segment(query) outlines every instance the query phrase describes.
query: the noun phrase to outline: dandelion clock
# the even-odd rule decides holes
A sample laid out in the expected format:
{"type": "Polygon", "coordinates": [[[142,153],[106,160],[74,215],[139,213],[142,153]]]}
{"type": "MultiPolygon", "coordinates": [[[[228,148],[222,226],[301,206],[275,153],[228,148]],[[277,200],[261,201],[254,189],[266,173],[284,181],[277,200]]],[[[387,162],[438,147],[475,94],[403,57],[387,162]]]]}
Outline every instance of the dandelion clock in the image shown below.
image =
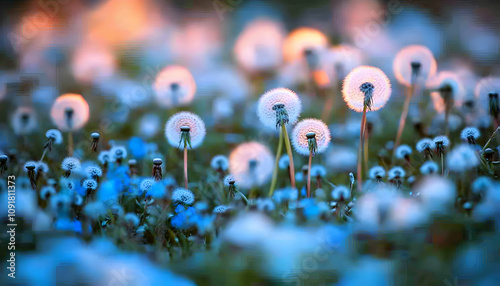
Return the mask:
{"type": "Polygon", "coordinates": [[[163,107],[169,108],[172,107],[188,105],[194,98],[196,90],[196,84],[190,71],[182,66],[168,66],[159,72],[153,84],[153,87],[157,102],[163,107]]]}
{"type": "Polygon", "coordinates": [[[67,93],[69,94],[64,94],[57,98],[52,107],[51,112],[51,116],[53,123],[57,126],[59,130],[66,132],[79,130],[86,124],[89,118],[89,105],[81,95],[77,94],[67,93]]]}
{"type": "Polygon", "coordinates": [[[247,189],[257,186],[261,186],[267,182],[271,177],[273,167],[274,159],[269,148],[262,144],[257,142],[248,142],[238,145],[231,153],[229,159],[229,169],[239,187],[247,189]]]}
{"type": "Polygon", "coordinates": [[[437,63],[431,51],[427,47],[418,45],[412,45],[406,47],[399,51],[394,60],[393,65],[393,70],[398,82],[406,86],[410,86],[413,84],[423,84],[428,78],[433,77],[436,73],[437,67],[437,63]]]}

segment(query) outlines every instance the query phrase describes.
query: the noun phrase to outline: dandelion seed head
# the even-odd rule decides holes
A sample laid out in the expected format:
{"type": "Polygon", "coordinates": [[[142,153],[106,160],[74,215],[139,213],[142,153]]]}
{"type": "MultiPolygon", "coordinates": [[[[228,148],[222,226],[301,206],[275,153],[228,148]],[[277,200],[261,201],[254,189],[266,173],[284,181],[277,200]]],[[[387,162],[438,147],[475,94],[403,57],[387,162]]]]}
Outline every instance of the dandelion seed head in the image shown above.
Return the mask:
{"type": "Polygon", "coordinates": [[[303,57],[306,50],[312,50],[310,49],[318,50],[325,49],[328,44],[328,39],[323,33],[318,30],[311,28],[306,27],[302,27],[292,31],[286,38],[283,44],[283,55],[286,62],[289,62],[300,59],[303,57]]]}
{"type": "Polygon", "coordinates": [[[128,153],[127,154],[127,149],[123,146],[114,146],[110,149],[109,153],[111,156],[111,160],[115,161],[117,160],[121,160],[127,157],[128,153]]]}
{"type": "Polygon", "coordinates": [[[375,166],[371,168],[370,167],[369,174],[369,178],[374,180],[376,179],[380,179],[385,177],[386,173],[386,172],[384,168],[380,166],[375,166]]]}
{"type": "Polygon", "coordinates": [[[112,157],[109,151],[101,151],[98,156],[98,159],[101,164],[103,164],[103,165],[112,161],[112,157]]]}
{"type": "Polygon", "coordinates": [[[473,138],[474,140],[480,137],[480,132],[477,128],[473,127],[467,127],[463,129],[460,136],[462,140],[466,141],[470,139],[468,138],[473,138]]]}
{"type": "Polygon", "coordinates": [[[480,80],[477,84],[474,93],[476,98],[480,104],[485,110],[489,110],[490,94],[495,94],[500,95],[500,77],[487,77],[480,80]]]}
{"type": "Polygon", "coordinates": [[[404,159],[412,154],[412,149],[410,146],[406,145],[400,145],[396,150],[396,154],[395,154],[398,159],[404,159]]]}
{"type": "Polygon", "coordinates": [[[352,71],[355,68],[361,65],[363,61],[363,55],[361,51],[355,47],[347,44],[342,44],[333,47],[329,51],[325,59],[326,64],[334,69],[338,79],[342,79],[346,77],[348,73],[352,71]]]}
{"type": "Polygon", "coordinates": [[[490,178],[486,176],[481,176],[476,179],[473,182],[471,186],[472,191],[474,194],[485,193],[490,189],[494,187],[495,186],[494,181],[490,178]]]}
{"type": "Polygon", "coordinates": [[[327,173],[327,172],[326,168],[322,165],[314,164],[316,165],[312,165],[311,170],[311,177],[325,177],[327,173]]]}
{"type": "Polygon", "coordinates": [[[349,172],[355,170],[357,162],[357,152],[353,148],[344,146],[335,146],[335,148],[331,148],[327,152],[325,156],[326,162],[325,162],[327,167],[330,172],[337,173],[349,172]]]}
{"type": "Polygon", "coordinates": [[[405,170],[402,167],[396,166],[392,168],[391,168],[388,173],[388,178],[389,180],[400,179],[404,179],[406,175],[406,174],[405,170]]]}
{"type": "Polygon", "coordinates": [[[436,145],[441,144],[445,147],[449,146],[450,142],[448,138],[449,137],[443,136],[436,136],[433,140],[434,144],[436,145]]]}
{"type": "Polygon", "coordinates": [[[268,147],[258,142],[247,142],[239,145],[232,151],[229,157],[229,168],[230,172],[234,177],[239,187],[247,189],[253,186],[260,186],[266,183],[270,179],[273,169],[274,161],[274,157],[268,147]]]}
{"type": "Polygon", "coordinates": [[[79,160],[76,158],[72,157],[68,157],[64,159],[61,165],[61,168],[66,171],[73,171],[77,170],[81,168],[81,164],[79,160]]]}
{"type": "Polygon", "coordinates": [[[37,172],[48,173],[49,171],[49,167],[47,163],[41,162],[36,162],[36,164],[35,171],[37,172]]]}
{"type": "Polygon", "coordinates": [[[174,203],[181,203],[185,205],[191,205],[195,202],[195,197],[193,193],[189,190],[183,188],[179,188],[175,190],[174,190],[171,198],[174,203]]]}
{"type": "Polygon", "coordinates": [[[340,200],[342,197],[344,200],[348,200],[350,197],[350,190],[348,187],[341,185],[339,185],[332,190],[331,195],[334,200],[340,200]]]}
{"type": "Polygon", "coordinates": [[[380,69],[369,66],[361,66],[352,70],[343,81],[342,93],[344,100],[350,109],[358,112],[362,112],[366,101],[366,96],[365,92],[371,92],[371,100],[372,102],[369,110],[374,111],[381,109],[387,102],[392,92],[391,85],[388,77],[380,69]]]}
{"type": "MultiPolygon", "coordinates": [[[[193,113],[184,111],[175,114],[167,121],[165,129],[165,135],[170,145],[180,149],[184,149],[184,142],[180,142],[181,140],[181,127],[189,127],[189,131],[191,142],[191,146],[193,149],[199,147],[202,143],[205,137],[206,133],[205,125],[202,119],[197,115],[193,113]]],[[[187,147],[189,148],[189,144],[187,147]]]]}
{"type": "Polygon", "coordinates": [[[211,167],[215,170],[219,170],[225,171],[228,169],[229,165],[229,161],[226,155],[217,155],[213,157],[211,161],[211,167]]]}
{"type": "Polygon", "coordinates": [[[85,189],[96,190],[98,186],[98,182],[92,179],[87,179],[83,181],[82,185],[85,189]]]}
{"type": "Polygon", "coordinates": [[[25,171],[27,171],[31,169],[32,170],[34,170],[36,168],[36,164],[38,164],[34,161],[29,161],[25,163],[24,166],[25,171]]]}
{"type": "Polygon", "coordinates": [[[215,214],[221,214],[226,212],[230,209],[227,206],[223,205],[219,205],[215,207],[212,212],[215,214]]]}
{"type": "Polygon", "coordinates": [[[460,173],[469,170],[478,166],[479,164],[479,160],[473,148],[468,145],[462,144],[453,149],[447,154],[446,161],[446,165],[449,171],[460,173]]]}
{"type": "Polygon", "coordinates": [[[426,161],[420,168],[420,170],[421,174],[425,175],[434,174],[438,172],[439,171],[439,167],[438,164],[433,161],[426,161]]]}
{"type": "Polygon", "coordinates": [[[416,148],[418,152],[422,153],[429,149],[433,149],[435,148],[435,144],[434,141],[428,138],[424,138],[424,139],[419,140],[416,145],[416,148]]]}
{"type": "Polygon", "coordinates": [[[51,117],[53,122],[59,130],[67,132],[68,131],[73,131],[81,129],[87,122],[89,118],[89,105],[81,95],[77,94],[67,93],[59,96],[53,104],[51,110],[51,117]],[[71,120],[68,120],[68,112],[71,111],[71,120]]]}
{"type": "Polygon", "coordinates": [[[30,134],[34,132],[38,126],[37,116],[35,112],[32,108],[28,107],[18,107],[11,117],[11,125],[16,135],[26,135],[30,134]]]}
{"type": "Polygon", "coordinates": [[[142,180],[140,184],[140,188],[141,192],[147,192],[152,188],[155,183],[156,182],[152,179],[148,179],[150,178],[142,180]]]}
{"type": "Polygon", "coordinates": [[[69,190],[73,190],[75,189],[75,185],[73,181],[74,180],[72,180],[65,178],[61,178],[61,181],[60,179],[59,183],[61,187],[61,188],[69,190]]]}
{"type": "Polygon", "coordinates": [[[151,138],[157,134],[160,129],[161,121],[159,117],[157,115],[153,114],[146,114],[140,119],[139,123],[138,132],[143,136],[146,138],[151,138]]]}
{"type": "MultiPolygon", "coordinates": [[[[462,106],[465,94],[465,90],[461,81],[457,74],[452,72],[444,71],[439,73],[435,76],[427,81],[427,88],[435,90],[449,90],[451,98],[454,102],[455,106],[462,106]]],[[[442,92],[438,91],[431,91],[431,97],[435,110],[439,113],[444,113],[446,108],[446,98],[443,98],[442,92]]]]}
{"type": "Polygon", "coordinates": [[[402,84],[410,87],[414,78],[416,84],[423,84],[429,77],[433,77],[436,73],[437,69],[437,63],[431,51],[427,47],[418,45],[410,45],[399,51],[394,60],[393,65],[393,69],[397,80],[402,84]]]}
{"type": "Polygon", "coordinates": [[[96,166],[88,166],[87,168],[86,166],[85,172],[87,176],[87,177],[91,178],[96,177],[101,177],[102,175],[102,169],[100,167],[96,166]]]}
{"type": "Polygon", "coordinates": [[[59,217],[68,215],[70,210],[71,202],[72,201],[70,196],[69,196],[65,194],[59,193],[50,197],[50,206],[51,210],[55,215],[59,217]]]}
{"type": "Polygon", "coordinates": [[[167,66],[157,74],[157,76],[153,85],[157,102],[163,107],[187,106],[194,98],[196,91],[196,83],[190,71],[184,67],[180,66],[167,66]]]}
{"type": "Polygon", "coordinates": [[[248,71],[252,72],[259,71],[263,71],[275,68],[281,65],[283,56],[282,53],[282,49],[284,38],[284,29],[280,23],[272,20],[262,18],[254,21],[247,25],[237,39],[234,48],[234,54],[238,64],[248,71]]]}
{"type": "Polygon", "coordinates": [[[107,214],[107,210],[103,202],[99,201],[94,201],[96,202],[91,202],[86,204],[83,209],[84,214],[88,217],[95,221],[96,221],[103,217],[107,214]]]}
{"type": "Polygon", "coordinates": [[[56,129],[50,129],[46,131],[46,134],[45,134],[48,139],[52,139],[54,142],[54,144],[61,144],[63,140],[63,139],[62,135],[60,131],[56,129]]]}
{"type": "Polygon", "coordinates": [[[449,206],[453,204],[455,200],[456,196],[456,187],[452,182],[445,178],[439,176],[433,175],[435,176],[428,176],[423,180],[415,188],[415,192],[420,193],[420,196],[423,203],[430,211],[441,211],[445,210],[445,206],[449,206]]]}
{"type": "Polygon", "coordinates": [[[314,133],[318,147],[316,152],[317,154],[322,153],[326,150],[330,142],[331,138],[329,129],[327,125],[320,120],[314,119],[304,119],[297,123],[292,132],[291,141],[293,146],[297,153],[305,156],[309,156],[310,151],[309,146],[307,135],[309,133],[314,133]]]}
{"type": "Polygon", "coordinates": [[[302,105],[300,100],[297,94],[291,90],[284,88],[277,88],[269,91],[263,94],[258,101],[257,114],[259,118],[263,125],[270,128],[275,129],[280,126],[277,126],[277,113],[276,109],[278,105],[285,110],[288,115],[288,123],[292,125],[296,123],[300,115],[302,109],[302,105]]]}
{"type": "Polygon", "coordinates": [[[228,187],[233,181],[236,185],[236,182],[235,177],[232,175],[229,175],[225,176],[223,180],[224,186],[228,187]]]}
{"type": "Polygon", "coordinates": [[[51,196],[55,195],[56,193],[56,191],[54,187],[52,186],[43,186],[40,191],[40,198],[44,200],[46,200],[51,196]]]}

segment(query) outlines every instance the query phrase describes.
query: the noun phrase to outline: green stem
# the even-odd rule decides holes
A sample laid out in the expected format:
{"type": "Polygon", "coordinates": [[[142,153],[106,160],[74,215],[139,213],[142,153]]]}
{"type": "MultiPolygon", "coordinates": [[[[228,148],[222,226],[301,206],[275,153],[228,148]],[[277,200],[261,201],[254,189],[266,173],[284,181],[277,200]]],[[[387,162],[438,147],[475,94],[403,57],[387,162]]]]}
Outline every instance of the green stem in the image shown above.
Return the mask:
{"type": "Polygon", "coordinates": [[[409,109],[410,102],[413,95],[414,89],[414,85],[412,84],[408,89],[408,93],[406,97],[405,102],[403,106],[403,110],[401,116],[398,129],[397,135],[393,149],[394,151],[393,158],[394,156],[397,148],[400,144],[406,121],[409,109]]]}
{"type": "Polygon", "coordinates": [[[276,186],[277,182],[279,166],[279,162],[282,151],[283,141],[283,133],[281,129],[279,132],[279,140],[278,145],[275,162],[274,170],[273,172],[271,184],[269,192],[269,197],[271,197],[272,196],[276,186]]]}
{"type": "Polygon", "coordinates": [[[366,123],[366,115],[367,105],[365,104],[363,108],[362,118],[361,125],[360,136],[358,152],[357,176],[357,185],[358,192],[361,192],[362,186],[362,161],[364,145],[364,139],[366,123]]]}
{"type": "Polygon", "coordinates": [[[295,179],[295,173],[293,156],[291,146],[290,141],[285,123],[282,126],[283,136],[284,134],[285,145],[289,158],[290,174],[291,188],[294,189],[296,188],[295,179]]]}

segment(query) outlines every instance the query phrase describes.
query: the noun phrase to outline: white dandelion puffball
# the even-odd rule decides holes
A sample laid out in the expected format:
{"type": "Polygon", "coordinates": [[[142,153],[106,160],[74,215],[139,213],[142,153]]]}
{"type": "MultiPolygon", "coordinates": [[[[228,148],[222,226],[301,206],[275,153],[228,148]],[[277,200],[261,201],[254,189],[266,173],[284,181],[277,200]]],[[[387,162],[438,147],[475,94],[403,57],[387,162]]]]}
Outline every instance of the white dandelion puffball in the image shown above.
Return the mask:
{"type": "Polygon", "coordinates": [[[253,186],[260,186],[266,183],[270,178],[272,174],[274,162],[274,157],[268,147],[258,142],[248,142],[238,145],[231,153],[229,159],[229,166],[230,172],[234,177],[239,187],[246,189],[250,188],[253,186]]]}
{"type": "Polygon", "coordinates": [[[318,30],[311,28],[303,27],[294,30],[288,35],[283,44],[283,54],[285,61],[290,62],[299,59],[303,58],[304,52],[308,49],[325,49],[328,44],[328,39],[323,33],[318,30]]]}
{"type": "Polygon", "coordinates": [[[223,182],[224,186],[228,187],[228,185],[229,187],[232,181],[235,185],[236,183],[236,181],[233,175],[230,174],[230,175],[225,176],[223,180],[223,182]]]}
{"type": "Polygon", "coordinates": [[[461,132],[460,136],[462,140],[467,141],[478,139],[480,136],[480,132],[477,128],[473,127],[465,127],[461,132]]]}
{"type": "Polygon", "coordinates": [[[361,51],[355,47],[346,44],[342,44],[334,47],[330,49],[325,59],[325,61],[329,66],[333,68],[336,75],[338,79],[342,79],[346,77],[348,73],[352,71],[355,68],[361,65],[363,61],[363,55],[361,51]]]}
{"type": "Polygon", "coordinates": [[[500,77],[488,77],[481,79],[477,84],[475,90],[475,96],[479,103],[485,110],[489,110],[489,102],[490,94],[496,94],[497,96],[500,95],[500,77]]]}
{"type": "Polygon", "coordinates": [[[164,107],[184,106],[189,104],[194,98],[196,91],[196,84],[190,71],[182,66],[168,66],[160,71],[157,76],[153,85],[157,102],[164,107]]]}
{"type": "Polygon", "coordinates": [[[370,167],[369,174],[369,178],[372,179],[380,179],[385,177],[386,173],[385,169],[383,167],[379,166],[375,166],[371,168],[370,167]]]}
{"type": "Polygon", "coordinates": [[[189,190],[183,188],[179,188],[175,190],[174,191],[171,198],[174,203],[181,203],[187,205],[191,205],[194,203],[195,199],[195,197],[193,193],[189,190]]]}
{"type": "Polygon", "coordinates": [[[480,162],[473,148],[469,145],[461,144],[453,149],[452,151],[447,154],[446,161],[446,166],[450,171],[459,173],[464,172],[470,169],[474,168],[479,165],[480,162]]]}
{"type": "Polygon", "coordinates": [[[46,131],[46,136],[48,139],[52,139],[54,142],[54,144],[61,144],[63,140],[63,139],[62,135],[60,131],[56,129],[50,129],[46,131]]]}
{"type": "Polygon", "coordinates": [[[98,186],[98,182],[92,179],[88,179],[83,181],[82,185],[85,189],[96,190],[98,186]]]}
{"type": "Polygon", "coordinates": [[[34,132],[38,126],[37,116],[35,112],[32,108],[28,107],[18,107],[12,116],[11,121],[11,125],[16,135],[26,135],[30,134],[34,132]]]}
{"type": "Polygon", "coordinates": [[[411,86],[413,80],[416,80],[413,83],[423,84],[429,78],[434,76],[437,70],[437,63],[431,51],[427,47],[418,45],[410,45],[399,51],[394,60],[393,64],[393,68],[396,79],[402,84],[407,86],[411,86]]]}
{"type": "Polygon", "coordinates": [[[324,152],[327,148],[330,142],[331,138],[329,129],[327,125],[320,120],[314,119],[304,119],[297,124],[293,130],[291,140],[293,146],[297,153],[305,156],[309,156],[309,148],[308,139],[306,135],[312,132],[315,134],[317,145],[317,154],[324,152]]]}
{"type": "Polygon", "coordinates": [[[81,164],[79,160],[76,158],[72,157],[68,157],[64,159],[61,165],[61,168],[66,171],[73,171],[78,170],[81,168],[81,164]]]}
{"type": "MultiPolygon", "coordinates": [[[[204,139],[206,134],[206,130],[205,125],[202,119],[197,115],[193,113],[184,111],[175,114],[167,121],[165,129],[165,135],[170,145],[177,148],[184,149],[184,142],[180,142],[181,138],[181,127],[189,127],[189,131],[191,142],[191,148],[195,148],[199,147],[202,143],[204,139]]],[[[189,144],[187,147],[189,148],[189,144]]]]}
{"type": "Polygon", "coordinates": [[[389,78],[380,69],[369,66],[360,66],[351,71],[344,80],[342,90],[343,98],[350,109],[359,112],[363,111],[365,100],[365,92],[361,91],[361,86],[366,83],[372,84],[372,102],[370,110],[374,111],[378,110],[384,106],[388,100],[392,92],[389,78]]]}
{"type": "Polygon", "coordinates": [[[282,47],[284,39],[284,30],[281,24],[275,21],[268,19],[257,19],[246,26],[237,39],[234,48],[234,54],[238,64],[248,71],[263,71],[273,69],[281,65],[283,57],[282,54],[282,47]]]}
{"type": "Polygon", "coordinates": [[[283,88],[278,88],[270,90],[261,96],[258,102],[257,113],[260,120],[265,126],[271,128],[275,129],[278,127],[277,124],[276,114],[277,112],[275,106],[282,104],[288,115],[288,119],[290,124],[294,125],[297,121],[300,115],[302,107],[301,102],[297,94],[289,89],[283,88]]]}
{"type": "Polygon", "coordinates": [[[426,84],[427,88],[435,90],[430,93],[433,103],[435,110],[439,113],[443,113],[446,107],[445,103],[445,99],[441,95],[441,93],[437,90],[444,88],[451,88],[451,96],[454,101],[454,106],[462,106],[465,99],[466,92],[461,80],[457,74],[453,72],[446,71],[442,71],[432,78],[429,79],[426,84]]]}
{"type": "Polygon", "coordinates": [[[215,170],[220,170],[225,171],[227,170],[229,166],[229,162],[227,157],[224,155],[217,155],[213,157],[210,164],[211,164],[211,167],[215,170]]]}
{"type": "Polygon", "coordinates": [[[89,105],[81,95],[77,94],[68,93],[60,96],[56,100],[52,106],[51,111],[51,116],[53,123],[57,126],[59,130],[64,131],[75,131],[81,129],[87,122],[89,118],[89,105]]]}

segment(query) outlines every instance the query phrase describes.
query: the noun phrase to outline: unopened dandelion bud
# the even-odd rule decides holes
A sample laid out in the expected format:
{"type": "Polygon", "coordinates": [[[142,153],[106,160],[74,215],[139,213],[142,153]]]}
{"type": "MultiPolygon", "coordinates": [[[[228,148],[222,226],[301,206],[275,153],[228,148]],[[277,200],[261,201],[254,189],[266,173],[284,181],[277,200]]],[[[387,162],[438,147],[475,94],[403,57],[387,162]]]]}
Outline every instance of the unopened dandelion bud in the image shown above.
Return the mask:
{"type": "Polygon", "coordinates": [[[137,165],[137,161],[134,159],[132,159],[128,161],[129,169],[130,176],[133,176],[138,174],[137,165]]]}
{"type": "Polygon", "coordinates": [[[92,142],[91,143],[91,150],[94,152],[98,151],[97,150],[99,140],[100,136],[100,134],[96,132],[92,132],[94,133],[91,133],[92,142]]]}
{"type": "Polygon", "coordinates": [[[494,152],[491,148],[486,148],[484,152],[484,158],[487,160],[485,161],[491,162],[493,158],[494,152]]]}
{"type": "Polygon", "coordinates": [[[160,181],[162,178],[162,171],[161,164],[162,166],[162,161],[160,158],[156,158],[154,159],[153,160],[153,166],[152,175],[153,177],[156,181],[160,181]]]}
{"type": "Polygon", "coordinates": [[[31,185],[34,190],[36,189],[36,184],[35,173],[36,163],[32,161],[30,161],[26,163],[24,167],[26,168],[28,177],[30,181],[31,185]]]}

